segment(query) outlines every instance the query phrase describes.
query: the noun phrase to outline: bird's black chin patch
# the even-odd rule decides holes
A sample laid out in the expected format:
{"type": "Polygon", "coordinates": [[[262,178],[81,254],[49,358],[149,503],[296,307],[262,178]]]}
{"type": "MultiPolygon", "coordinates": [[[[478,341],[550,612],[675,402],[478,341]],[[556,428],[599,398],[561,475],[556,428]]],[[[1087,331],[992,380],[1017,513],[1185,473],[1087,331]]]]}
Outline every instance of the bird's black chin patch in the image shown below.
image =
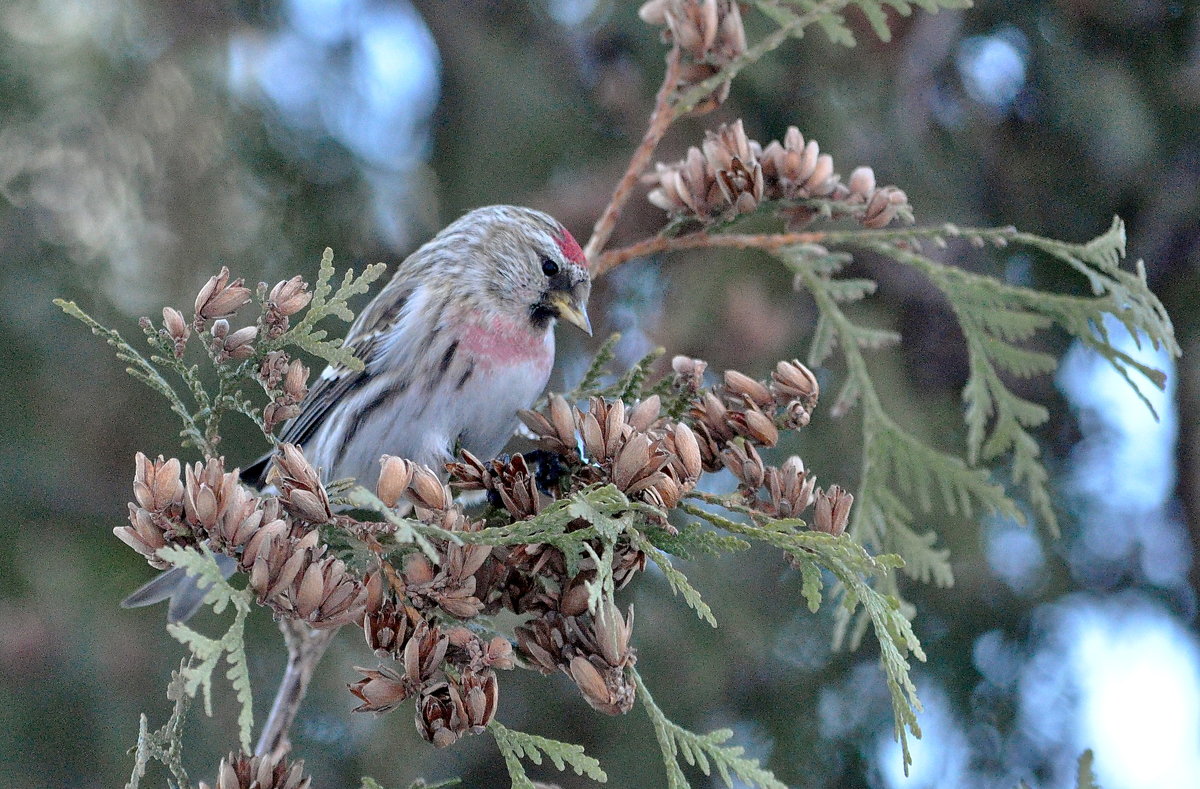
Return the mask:
{"type": "Polygon", "coordinates": [[[533,325],[540,329],[544,329],[548,327],[552,321],[560,316],[558,309],[553,305],[543,300],[533,305],[530,310],[530,318],[533,325]]]}

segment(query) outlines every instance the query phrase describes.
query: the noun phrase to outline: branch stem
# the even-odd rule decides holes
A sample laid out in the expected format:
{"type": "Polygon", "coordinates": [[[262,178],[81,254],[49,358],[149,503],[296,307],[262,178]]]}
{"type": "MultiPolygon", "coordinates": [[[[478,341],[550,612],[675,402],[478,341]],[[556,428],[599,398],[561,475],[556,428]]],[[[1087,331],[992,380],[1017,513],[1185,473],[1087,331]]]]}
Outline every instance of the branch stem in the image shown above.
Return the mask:
{"type": "Polygon", "coordinates": [[[701,248],[756,248],[769,251],[802,244],[820,243],[828,239],[825,232],[805,232],[758,234],[710,234],[706,230],[673,237],[657,236],[620,248],[603,253],[592,261],[593,277],[597,277],[611,269],[633,259],[663,252],[670,252],[701,248]]]}
{"type": "MultiPolygon", "coordinates": [[[[608,204],[598,219],[584,250],[585,257],[592,261],[607,243],[623,208],[630,197],[639,177],[646,168],[657,146],[677,114],[672,98],[678,83],[681,66],[681,56],[678,47],[672,47],[667,56],[667,63],[663,81],[656,98],[647,129],[624,174],[616,186],[608,204]]],[[[599,276],[600,271],[596,271],[592,277],[599,276]]]]}
{"type": "Polygon", "coordinates": [[[288,734],[307,691],[309,681],[338,628],[326,630],[314,630],[301,623],[283,619],[279,625],[288,649],[288,661],[270,712],[255,749],[255,754],[261,756],[281,753],[290,749],[288,734]]]}

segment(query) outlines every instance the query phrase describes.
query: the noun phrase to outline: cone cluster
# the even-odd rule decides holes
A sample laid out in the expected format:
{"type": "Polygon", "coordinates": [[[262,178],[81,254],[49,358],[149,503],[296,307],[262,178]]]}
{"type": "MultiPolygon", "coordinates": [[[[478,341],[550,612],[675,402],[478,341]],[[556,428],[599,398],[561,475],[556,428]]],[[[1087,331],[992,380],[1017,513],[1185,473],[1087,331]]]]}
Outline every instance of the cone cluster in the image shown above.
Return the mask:
{"type": "Polygon", "coordinates": [[[522,421],[539,439],[539,448],[560,455],[579,472],[575,476],[589,483],[611,483],[633,500],[641,501],[663,510],[673,509],[685,494],[693,489],[701,473],[701,450],[696,436],[687,424],[662,419],[660,398],[656,394],[628,409],[622,401],[592,398],[586,411],[570,405],[558,394],[550,398],[547,415],[527,410],[520,414],[522,421]]]}
{"type": "MultiPolygon", "coordinates": [[[[662,37],[664,42],[676,46],[683,57],[676,89],[682,91],[715,76],[726,66],[745,52],[747,44],[743,23],[738,5],[734,0],[651,0],[640,7],[639,16],[648,24],[663,27],[662,37]]],[[[729,95],[731,80],[727,79],[693,107],[693,113],[700,114],[710,111],[724,102],[729,95]]]]}
{"type": "MultiPolygon", "coordinates": [[[[762,465],[754,446],[773,447],[778,442],[781,430],[797,429],[808,424],[819,397],[819,387],[813,373],[797,360],[779,362],[769,381],[761,382],[735,370],[725,371],[722,385],[696,392],[688,411],[698,441],[703,470],[712,471],[728,468],[747,484],[758,478],[752,471],[762,465]]],[[[673,361],[678,380],[690,378],[701,361],[677,356],[673,361]]]]}
{"type": "Polygon", "coordinates": [[[284,444],[272,473],[283,494],[279,497],[255,495],[239,483],[238,469],[226,473],[222,457],[183,467],[184,479],[180,479],[181,465],[177,459],[151,461],[139,452],[136,458],[134,501],[129,504],[129,525],[113,529],[116,536],[145,557],[151,565],[163,569],[170,566],[154,553],[164,546],[194,547],[201,543],[237,559],[260,603],[271,607],[280,616],[300,620],[316,628],[334,627],[353,621],[361,621],[367,598],[367,586],[352,574],[341,560],[328,555],[314,525],[331,519],[327,497],[314,470],[295,446],[284,444]]]}
{"type": "MultiPolygon", "coordinates": [[[[746,136],[741,119],[708,132],[701,147],[690,147],[684,159],[670,164],[656,163],[656,171],[643,179],[653,187],[647,199],[673,216],[691,218],[706,224],[756,210],[763,201],[794,202],[818,197],[836,202],[830,209],[834,216],[851,215],[868,228],[882,228],[899,216],[910,217],[906,194],[895,186],[878,187],[871,167],[857,167],[845,184],[835,172],[831,155],[821,153],[816,140],[805,141],[797,127],[789,127],[783,141],[771,141],[766,147],[746,136]]],[[[779,210],[791,227],[799,227],[816,217],[819,210],[807,205],[783,205],[779,210]]]]}
{"type": "Polygon", "coordinates": [[[372,600],[364,620],[364,630],[368,644],[379,658],[386,661],[375,669],[356,668],[363,676],[348,688],[361,702],[356,712],[388,713],[410,697],[417,698],[415,724],[424,738],[438,747],[446,747],[467,734],[480,734],[494,717],[498,703],[498,684],[495,670],[514,668],[511,643],[498,635],[487,642],[473,631],[461,626],[446,628],[430,620],[399,595],[391,593],[372,600]]]}
{"type": "Polygon", "coordinates": [[[630,643],[633,621],[632,607],[625,618],[611,601],[606,600],[599,605],[595,613],[582,612],[574,616],[550,612],[517,629],[516,633],[520,649],[534,668],[545,674],[561,671],[572,679],[589,705],[601,712],[612,715],[628,713],[636,696],[636,684],[627,669],[636,662],[635,652],[630,643]]]}

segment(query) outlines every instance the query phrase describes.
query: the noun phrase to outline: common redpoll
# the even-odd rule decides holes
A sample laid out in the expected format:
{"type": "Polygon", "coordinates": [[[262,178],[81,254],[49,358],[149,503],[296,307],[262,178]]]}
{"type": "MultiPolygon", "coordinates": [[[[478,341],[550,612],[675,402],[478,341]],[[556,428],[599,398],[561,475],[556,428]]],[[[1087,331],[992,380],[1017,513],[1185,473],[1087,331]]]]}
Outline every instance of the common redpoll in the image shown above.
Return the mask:
{"type": "MultiPolygon", "coordinates": [[[[301,412],[285,426],[279,439],[302,446],[307,459],[330,480],[348,477],[368,481],[378,474],[380,457],[390,453],[436,468],[452,458],[456,445],[482,458],[495,457],[515,430],[518,411],[528,407],[545,388],[554,361],[554,321],[559,318],[592,333],[586,309],[591,280],[581,247],[567,230],[547,214],[523,207],[493,206],[473,210],[448,226],[404,261],[390,282],[358,316],[344,342],[365,365],[359,372],[335,364],[326,368],[301,405],[301,412]]],[[[127,607],[155,603],[173,594],[180,574],[174,569],[145,585],[122,603],[127,607]]],[[[243,471],[244,481],[262,484],[271,455],[243,471]]],[[[178,598],[172,602],[169,618],[186,618],[195,609],[178,598]]]]}

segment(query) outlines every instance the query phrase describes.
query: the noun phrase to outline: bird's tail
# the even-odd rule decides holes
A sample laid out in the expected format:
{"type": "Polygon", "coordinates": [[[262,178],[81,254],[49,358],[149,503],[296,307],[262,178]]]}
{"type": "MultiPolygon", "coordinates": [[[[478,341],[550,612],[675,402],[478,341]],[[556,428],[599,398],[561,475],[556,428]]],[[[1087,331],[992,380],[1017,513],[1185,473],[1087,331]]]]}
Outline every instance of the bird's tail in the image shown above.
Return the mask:
{"type": "MultiPolygon", "coordinates": [[[[195,578],[186,574],[182,568],[175,567],[160,574],[125,598],[120,605],[124,608],[133,608],[155,604],[170,598],[167,615],[168,622],[183,622],[192,617],[201,607],[206,590],[200,588],[195,578]]],[[[237,559],[219,553],[215,559],[223,577],[228,578],[232,576],[237,567],[237,559]]]]}

